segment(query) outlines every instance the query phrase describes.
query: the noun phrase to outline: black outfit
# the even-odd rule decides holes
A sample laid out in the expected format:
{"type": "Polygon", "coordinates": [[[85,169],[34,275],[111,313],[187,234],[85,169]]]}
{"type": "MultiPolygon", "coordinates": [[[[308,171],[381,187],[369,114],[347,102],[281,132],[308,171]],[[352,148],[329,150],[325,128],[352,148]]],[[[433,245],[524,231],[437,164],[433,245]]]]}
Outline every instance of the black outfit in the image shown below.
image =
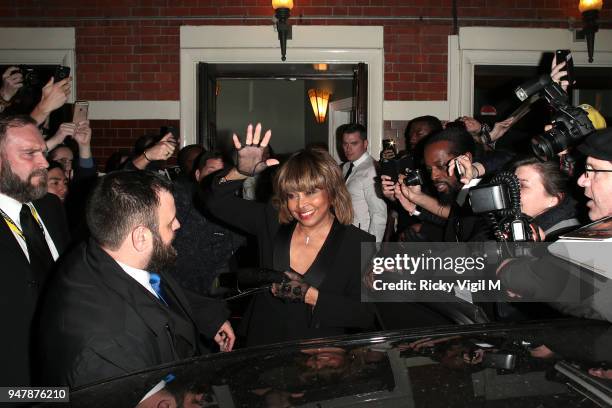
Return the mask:
{"type": "Polygon", "coordinates": [[[74,171],[73,177],[69,183],[68,193],[64,204],[66,211],[70,231],[74,242],[78,242],[86,240],[89,235],[88,229],[86,223],[86,205],[89,195],[95,186],[97,181],[97,170],[93,159],[90,161],[93,163],[92,167],[82,167],[80,163],[80,159],[76,158],[73,165],[74,171]]]}
{"type": "Polygon", "coordinates": [[[88,244],[82,244],[69,254],[59,267],[42,303],[38,335],[43,385],[67,385],[73,387],[167,363],[199,355],[206,350],[200,339],[200,333],[211,339],[229,315],[223,303],[184,292],[171,276],[160,271],[156,271],[161,277],[161,286],[167,306],[125,272],[117,262],[91,239],[88,244]]]}
{"type": "Polygon", "coordinates": [[[177,250],[178,255],[176,266],[172,272],[173,276],[183,287],[204,295],[209,295],[214,281],[220,274],[230,272],[229,262],[233,254],[245,241],[244,237],[231,230],[213,219],[205,211],[203,204],[197,194],[198,184],[189,179],[177,178],[174,183],[173,195],[175,199],[177,217],[182,227],[177,231],[173,245],[177,250]]]}
{"type": "Polygon", "coordinates": [[[560,236],[580,226],[577,213],[577,203],[572,197],[565,197],[558,205],[551,208],[534,219],[535,224],[542,228],[545,233],[545,240],[549,242],[554,242],[560,236]]]}
{"type": "MultiPolygon", "coordinates": [[[[4,220],[0,217],[0,254],[3,263],[2,270],[2,283],[0,287],[0,308],[2,312],[3,334],[0,338],[0,351],[2,366],[5,368],[0,375],[0,384],[4,386],[25,386],[30,384],[30,349],[31,326],[39,298],[48,276],[51,271],[34,271],[15,237],[4,220]]],[[[70,241],[64,210],[57,196],[49,193],[42,198],[33,202],[33,204],[46,227],[60,255],[64,252],[70,241]]]]}
{"type": "MultiPolygon", "coordinates": [[[[275,297],[268,291],[257,295],[251,300],[240,331],[247,336],[247,346],[343,334],[350,329],[366,329],[373,326],[374,314],[370,304],[361,303],[361,271],[365,268],[360,255],[362,242],[376,242],[373,236],[351,225],[342,225],[335,221],[327,239],[309,270],[303,276],[304,280],[319,291],[317,303],[314,308],[304,303],[287,303],[275,297]]],[[[289,270],[289,253],[291,237],[296,224],[284,225],[279,224],[277,211],[272,205],[239,199],[235,193],[241,188],[242,182],[215,183],[207,199],[209,210],[219,218],[258,237],[260,266],[282,271],[289,270]]]]}
{"type": "MultiPolygon", "coordinates": [[[[549,276],[544,280],[540,280],[537,276],[544,276],[551,271],[559,270],[559,260],[555,260],[548,255],[539,254],[540,258],[545,257],[542,263],[540,259],[523,259],[518,261],[522,266],[509,283],[509,273],[501,273],[502,281],[513,286],[505,286],[516,290],[520,288],[524,290],[525,285],[529,286],[528,292],[535,291],[544,281],[549,290],[561,292],[561,288],[567,283],[568,276],[563,273],[553,276],[549,276]],[[536,269],[541,269],[534,276],[531,267],[526,265],[537,266],[536,269]],[[522,280],[523,284],[516,284],[517,279],[522,280]]],[[[569,197],[565,197],[558,205],[535,217],[534,224],[543,229],[546,235],[545,240],[549,242],[555,241],[559,236],[576,228],[580,224],[576,216],[576,201],[569,197]]],[[[515,321],[538,319],[547,319],[563,317],[562,308],[554,307],[546,303],[516,302],[509,303],[497,303],[496,308],[496,320],[515,321]]],[[[517,271],[513,261],[505,270],[509,268],[517,271]]],[[[576,287],[581,286],[578,282],[576,287]]],[[[520,291],[521,294],[526,292],[520,291]]]]}
{"type": "Polygon", "coordinates": [[[515,154],[509,151],[500,149],[495,150],[483,152],[476,161],[480,162],[483,166],[487,175],[496,173],[506,167],[515,158],[515,154]]]}
{"type": "Polygon", "coordinates": [[[511,262],[503,268],[499,275],[503,287],[521,295],[526,299],[540,300],[545,299],[551,307],[564,314],[583,318],[612,321],[612,281],[587,269],[546,253],[538,259],[520,258],[511,262]],[[550,302],[551,299],[562,299],[557,302],[550,302]]]}
{"type": "Polygon", "coordinates": [[[452,204],[447,223],[444,231],[443,238],[443,242],[482,242],[492,240],[491,232],[485,217],[473,213],[468,200],[460,207],[456,202],[452,204]]]}

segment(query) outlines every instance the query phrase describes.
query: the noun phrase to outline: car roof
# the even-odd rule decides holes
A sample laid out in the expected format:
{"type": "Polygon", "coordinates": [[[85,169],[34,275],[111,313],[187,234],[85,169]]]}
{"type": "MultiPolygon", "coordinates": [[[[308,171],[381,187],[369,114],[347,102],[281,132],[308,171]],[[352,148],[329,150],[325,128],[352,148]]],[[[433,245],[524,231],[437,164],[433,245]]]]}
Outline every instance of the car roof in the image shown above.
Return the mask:
{"type": "MultiPolygon", "coordinates": [[[[136,406],[147,393],[171,373],[174,379],[161,390],[180,399],[187,396],[216,407],[290,406],[368,406],[443,407],[502,406],[506,407],[551,406],[575,406],[597,387],[603,387],[592,399],[606,402],[606,392],[610,397],[609,381],[589,375],[589,368],[612,366],[612,326],[603,322],[573,319],[562,319],[555,321],[514,324],[486,324],[442,327],[372,333],[241,349],[230,353],[220,353],[187,360],[108,380],[75,390],[70,394],[71,406],[102,407],[136,406]]],[[[147,407],[146,399],[139,407],[147,407]]]]}

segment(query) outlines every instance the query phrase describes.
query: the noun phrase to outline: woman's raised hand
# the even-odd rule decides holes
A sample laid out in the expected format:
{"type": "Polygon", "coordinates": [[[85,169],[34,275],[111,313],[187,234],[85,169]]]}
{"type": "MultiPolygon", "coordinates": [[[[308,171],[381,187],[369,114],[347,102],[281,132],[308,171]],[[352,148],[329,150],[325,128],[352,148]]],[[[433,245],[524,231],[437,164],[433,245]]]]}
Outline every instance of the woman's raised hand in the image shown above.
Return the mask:
{"type": "Polygon", "coordinates": [[[249,124],[247,128],[246,138],[244,146],[240,143],[239,137],[235,134],[233,136],[233,142],[238,154],[237,167],[237,171],[244,176],[251,177],[264,171],[267,167],[279,164],[278,160],[274,159],[265,159],[265,147],[268,146],[271,136],[271,130],[267,130],[262,140],[261,135],[261,124],[258,123],[255,128],[255,132],[253,134],[253,125],[249,124]]]}

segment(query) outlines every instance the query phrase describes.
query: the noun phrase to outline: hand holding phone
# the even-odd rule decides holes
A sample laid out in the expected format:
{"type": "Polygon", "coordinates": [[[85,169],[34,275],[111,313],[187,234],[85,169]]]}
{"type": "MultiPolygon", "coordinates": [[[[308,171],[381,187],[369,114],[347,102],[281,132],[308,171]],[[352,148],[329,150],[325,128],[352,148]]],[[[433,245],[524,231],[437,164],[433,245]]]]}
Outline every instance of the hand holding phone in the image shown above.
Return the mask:
{"type": "Polygon", "coordinates": [[[383,153],[388,150],[390,150],[392,151],[394,156],[397,155],[396,147],[395,144],[394,140],[390,139],[383,139],[382,143],[383,153]]]}
{"type": "Polygon", "coordinates": [[[555,60],[556,64],[553,65],[553,70],[551,74],[552,79],[560,82],[562,86],[566,85],[562,82],[567,81],[567,86],[571,86],[575,83],[574,72],[574,66],[571,51],[566,49],[567,50],[556,50],[555,55],[555,60]],[[564,66],[558,69],[554,69],[557,67],[564,62],[566,62],[564,66]],[[565,75],[556,75],[562,73],[565,72],[565,75]]]}
{"type": "Polygon", "coordinates": [[[464,175],[464,171],[458,159],[455,159],[454,164],[455,162],[455,169],[457,176],[459,179],[464,175]]]}
{"type": "Polygon", "coordinates": [[[383,175],[390,177],[390,178],[393,182],[397,182],[398,178],[398,173],[397,162],[394,160],[384,159],[380,161],[380,167],[381,171],[380,174],[383,175]]]}
{"type": "Polygon", "coordinates": [[[455,176],[458,181],[465,185],[469,183],[474,177],[473,167],[471,159],[466,155],[461,155],[456,158],[452,159],[448,164],[448,172],[449,176],[455,176]]]}
{"type": "Polygon", "coordinates": [[[63,66],[61,65],[57,65],[55,69],[54,76],[53,75],[55,84],[56,83],[70,76],[70,67],[63,66]]]}
{"type": "Polygon", "coordinates": [[[74,106],[73,116],[72,123],[77,124],[88,120],[88,111],[89,103],[86,101],[75,101],[74,106]]]}
{"type": "Polygon", "coordinates": [[[169,133],[172,134],[172,137],[175,144],[178,144],[179,138],[180,136],[178,130],[173,126],[163,126],[161,127],[160,128],[160,139],[162,138],[169,133]]]}
{"type": "Polygon", "coordinates": [[[146,150],[144,154],[148,161],[157,161],[166,160],[171,157],[174,152],[176,148],[177,144],[173,137],[171,133],[166,133],[161,139],[161,140],[151,147],[146,150]]]}

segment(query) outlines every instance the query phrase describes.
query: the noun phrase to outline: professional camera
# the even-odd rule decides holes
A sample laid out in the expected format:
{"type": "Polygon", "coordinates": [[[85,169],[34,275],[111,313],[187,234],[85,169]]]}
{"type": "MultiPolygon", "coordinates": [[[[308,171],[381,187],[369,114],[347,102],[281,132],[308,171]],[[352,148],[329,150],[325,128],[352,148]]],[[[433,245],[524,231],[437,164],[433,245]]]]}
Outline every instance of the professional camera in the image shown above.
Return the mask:
{"type": "Polygon", "coordinates": [[[22,74],[23,79],[22,83],[24,88],[35,87],[39,86],[41,81],[39,74],[34,67],[25,65],[20,65],[17,70],[14,70],[13,73],[17,71],[22,74]]]}
{"type": "Polygon", "coordinates": [[[508,172],[501,172],[493,177],[490,183],[470,188],[468,195],[469,202],[473,212],[476,214],[486,214],[490,225],[498,242],[516,242],[531,241],[533,237],[530,225],[531,219],[521,212],[520,193],[520,185],[518,179],[514,173],[508,172]]]}
{"type": "Polygon", "coordinates": [[[423,185],[424,181],[420,170],[418,169],[410,169],[406,168],[403,173],[405,177],[403,181],[404,185],[409,186],[423,185]]]}
{"type": "Polygon", "coordinates": [[[407,163],[402,159],[383,159],[380,160],[381,175],[385,175],[390,177],[392,181],[397,182],[399,173],[405,176],[403,183],[407,186],[424,185],[424,180],[421,171],[418,169],[414,169],[407,167],[407,163]]]}
{"type": "Polygon", "coordinates": [[[555,111],[555,115],[552,120],[552,128],[544,133],[532,139],[532,150],[535,155],[542,160],[551,160],[559,153],[578,143],[589,134],[595,130],[586,112],[582,108],[571,106],[568,102],[568,97],[559,84],[553,82],[549,75],[543,75],[535,80],[531,80],[516,88],[515,93],[519,100],[524,101],[536,94],[544,98],[555,111]]]}
{"type": "Polygon", "coordinates": [[[49,73],[49,68],[53,68],[54,83],[60,81],[70,76],[70,67],[59,65],[48,67],[50,66],[41,66],[19,65],[13,72],[17,71],[21,73],[23,78],[23,88],[40,88],[44,85],[44,81],[48,80],[50,72],[49,73]]]}

